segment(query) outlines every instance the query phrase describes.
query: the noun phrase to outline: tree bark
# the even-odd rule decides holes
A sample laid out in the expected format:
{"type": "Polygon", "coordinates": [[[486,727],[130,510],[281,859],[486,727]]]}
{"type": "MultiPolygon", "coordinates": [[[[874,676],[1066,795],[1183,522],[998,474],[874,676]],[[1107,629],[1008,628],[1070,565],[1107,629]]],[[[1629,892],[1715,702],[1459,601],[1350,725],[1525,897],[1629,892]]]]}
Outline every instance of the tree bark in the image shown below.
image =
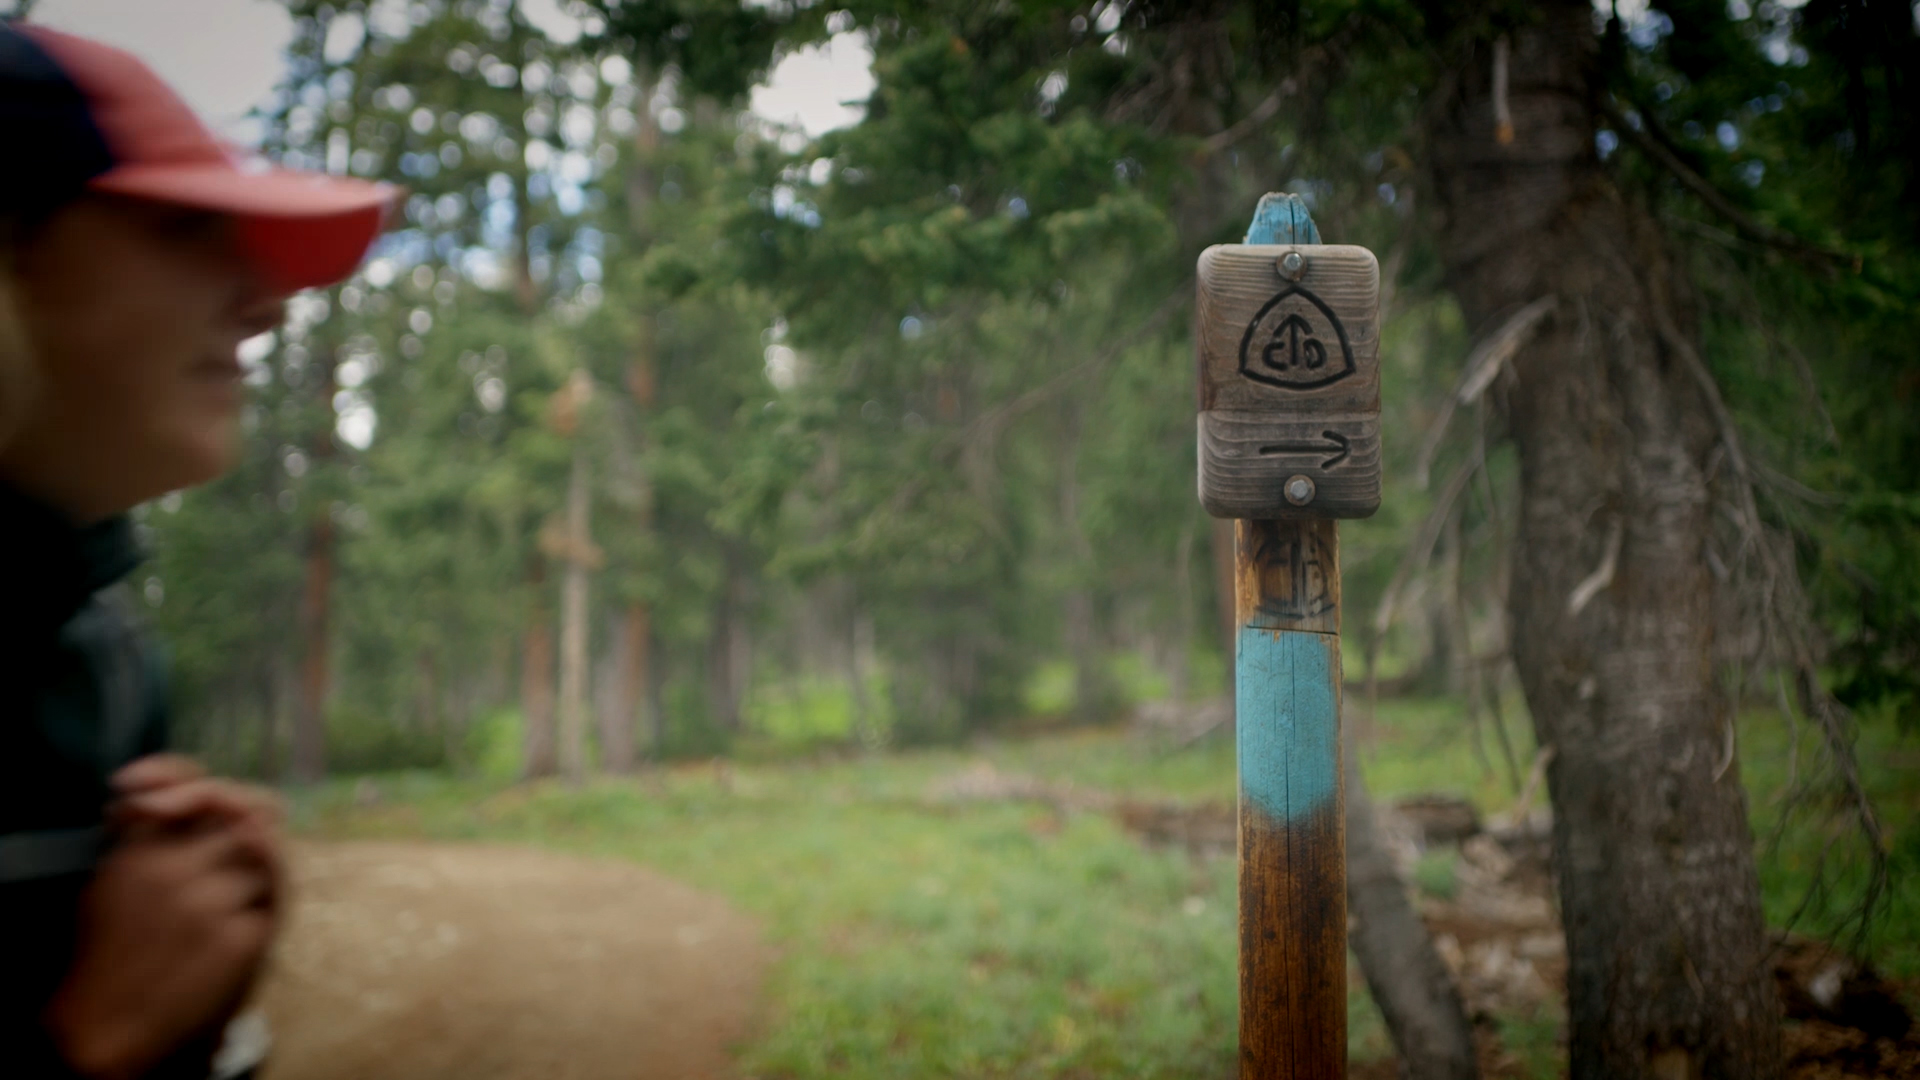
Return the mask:
{"type": "Polygon", "coordinates": [[[304,581],[299,623],[303,654],[298,704],[295,712],[290,764],[292,779],[298,783],[315,783],[324,777],[326,769],[325,724],[324,708],[330,679],[329,661],[331,589],[334,570],[334,528],[330,516],[322,511],[309,525],[304,581]]]}
{"type": "MultiPolygon", "coordinates": [[[[554,775],[557,770],[554,722],[553,643],[547,595],[546,556],[537,552],[529,556],[527,573],[528,611],[521,642],[522,650],[520,690],[523,725],[523,779],[533,779],[554,775]]],[[[533,275],[531,259],[532,205],[528,171],[521,161],[512,163],[515,243],[513,258],[514,297],[524,317],[531,321],[537,314],[541,304],[540,289],[533,275]]],[[[522,114],[508,113],[513,136],[524,146],[527,135],[522,114]]]]}
{"type": "Polygon", "coordinates": [[[1103,640],[1091,576],[1097,572],[1094,549],[1082,523],[1078,462],[1083,409],[1078,404],[1068,404],[1061,427],[1059,517],[1066,534],[1070,581],[1062,605],[1065,644],[1074,670],[1073,720],[1080,723],[1099,723],[1113,707],[1115,695],[1106,672],[1102,648],[1103,640]]]}
{"type": "Polygon", "coordinates": [[[611,707],[606,712],[601,734],[602,765],[606,771],[621,774],[633,771],[636,763],[635,729],[639,719],[648,679],[648,645],[651,632],[649,607],[643,602],[636,601],[627,605],[621,615],[615,642],[615,673],[611,707]]]}
{"type": "Polygon", "coordinates": [[[1516,359],[1502,386],[1521,465],[1521,511],[1510,601],[1515,656],[1540,743],[1557,751],[1549,773],[1558,882],[1569,953],[1570,1065],[1573,1079],[1774,1078],[1782,1074],[1778,1006],[1770,978],[1745,799],[1729,741],[1730,707],[1712,665],[1714,583],[1707,562],[1714,431],[1699,389],[1660,327],[1687,335],[1683,285],[1654,219],[1615,188],[1594,152],[1597,112],[1593,8],[1583,0],[1556,0],[1512,36],[1508,102],[1513,139],[1503,143],[1495,129],[1491,47],[1479,31],[1427,124],[1434,188],[1445,217],[1440,239],[1448,280],[1471,325],[1490,328],[1525,303],[1550,293],[1560,299],[1559,315],[1516,359]]]}
{"type": "Polygon", "coordinates": [[[851,698],[853,735],[862,747],[869,750],[879,747],[882,735],[874,721],[871,697],[868,688],[874,648],[874,634],[873,619],[857,607],[857,595],[849,587],[849,636],[846,652],[846,672],[851,698]]]}
{"type": "Polygon", "coordinates": [[[588,610],[589,488],[585,446],[576,439],[570,478],[567,511],[568,558],[563,580],[561,657],[560,752],[562,770],[570,783],[582,783],[586,773],[586,745],[589,635],[588,610]]]}
{"type": "Polygon", "coordinates": [[[554,730],[553,642],[545,594],[545,562],[543,557],[534,555],[529,570],[530,607],[522,640],[521,701],[524,726],[523,777],[529,779],[552,776],[557,770],[554,730]]]}
{"type": "MultiPolygon", "coordinates": [[[[614,773],[632,772],[637,763],[635,727],[644,712],[652,713],[653,695],[650,690],[652,629],[650,605],[644,599],[631,599],[625,607],[619,640],[614,713],[602,738],[603,766],[614,773]]],[[[650,105],[655,88],[649,83],[650,73],[636,65],[632,77],[637,96],[633,162],[627,180],[629,224],[636,241],[644,247],[652,243],[649,212],[657,197],[658,177],[653,162],[659,146],[659,130],[650,105]]],[[[643,481],[631,525],[641,537],[651,532],[653,512],[652,486],[644,471],[657,386],[656,357],[656,329],[651,313],[643,313],[636,328],[633,353],[626,374],[626,386],[635,408],[643,481]]],[[[650,750],[657,760],[661,747],[657,719],[649,716],[650,750]]]]}
{"type": "Polygon", "coordinates": [[[431,648],[422,648],[416,656],[416,668],[419,680],[418,693],[418,703],[419,729],[424,733],[444,734],[437,667],[431,648]]]}
{"type": "MultiPolygon", "coordinates": [[[[337,539],[331,502],[322,499],[312,513],[307,530],[304,578],[297,624],[301,653],[299,690],[295,708],[289,762],[291,779],[297,783],[312,783],[323,779],[326,771],[325,706],[330,688],[331,606],[337,539]]],[[[336,455],[334,395],[337,389],[335,343],[324,333],[311,343],[315,382],[314,397],[321,421],[308,449],[309,467],[315,471],[336,455]]]]}
{"type": "Polygon", "coordinates": [[[1232,702],[1234,663],[1238,629],[1235,613],[1235,585],[1234,522],[1228,519],[1210,518],[1208,540],[1213,579],[1218,640],[1225,659],[1226,684],[1221,690],[1232,702]]]}
{"type": "Polygon", "coordinates": [[[641,697],[649,753],[654,763],[663,761],[667,748],[666,712],[663,688],[664,678],[659,674],[665,667],[660,661],[661,651],[655,638],[650,632],[642,647],[649,671],[653,673],[643,689],[641,697]]]}
{"type": "Polygon", "coordinates": [[[750,585],[734,554],[729,553],[726,591],[718,601],[714,626],[709,640],[707,666],[709,703],[716,728],[730,736],[740,732],[745,694],[750,674],[752,643],[747,608],[750,585]]]}
{"type": "Polygon", "coordinates": [[[1405,1080],[1476,1080],[1479,1073],[1473,1036],[1459,992],[1410,898],[1390,852],[1382,842],[1374,808],[1364,786],[1357,754],[1349,747],[1346,758],[1347,887],[1351,945],[1403,1063],[1405,1080]]]}
{"type": "Polygon", "coordinates": [[[261,664],[258,675],[259,713],[257,756],[253,775],[262,780],[270,780],[278,775],[280,718],[284,693],[283,662],[277,657],[270,657],[261,664]]]}

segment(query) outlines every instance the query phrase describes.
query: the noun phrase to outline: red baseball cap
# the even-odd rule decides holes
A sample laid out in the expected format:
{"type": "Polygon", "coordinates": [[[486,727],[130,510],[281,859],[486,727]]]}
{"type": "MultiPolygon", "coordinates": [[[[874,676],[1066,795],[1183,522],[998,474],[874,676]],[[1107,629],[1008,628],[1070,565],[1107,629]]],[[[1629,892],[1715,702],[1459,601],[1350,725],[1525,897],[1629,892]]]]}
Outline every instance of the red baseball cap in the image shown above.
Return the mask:
{"type": "Polygon", "coordinates": [[[120,49],[34,25],[0,25],[0,140],[21,150],[22,163],[0,170],[0,210],[27,214],[51,209],[85,189],[230,214],[239,220],[245,249],[271,281],[289,291],[343,280],[356,269],[404,191],[396,186],[280,167],[217,140],[180,97],[140,60],[120,49]]]}

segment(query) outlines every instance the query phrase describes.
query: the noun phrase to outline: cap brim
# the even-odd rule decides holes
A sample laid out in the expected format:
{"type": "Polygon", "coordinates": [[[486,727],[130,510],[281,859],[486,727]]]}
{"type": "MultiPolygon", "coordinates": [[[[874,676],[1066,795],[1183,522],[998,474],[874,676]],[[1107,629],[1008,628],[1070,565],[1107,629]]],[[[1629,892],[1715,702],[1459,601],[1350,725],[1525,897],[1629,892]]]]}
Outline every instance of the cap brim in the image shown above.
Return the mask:
{"type": "Polygon", "coordinates": [[[249,173],[224,163],[133,165],[116,168],[90,181],[89,187],[100,191],[232,214],[240,220],[244,244],[274,284],[289,291],[330,284],[351,275],[381,232],[387,216],[405,192],[399,187],[318,173],[277,169],[249,173]]]}

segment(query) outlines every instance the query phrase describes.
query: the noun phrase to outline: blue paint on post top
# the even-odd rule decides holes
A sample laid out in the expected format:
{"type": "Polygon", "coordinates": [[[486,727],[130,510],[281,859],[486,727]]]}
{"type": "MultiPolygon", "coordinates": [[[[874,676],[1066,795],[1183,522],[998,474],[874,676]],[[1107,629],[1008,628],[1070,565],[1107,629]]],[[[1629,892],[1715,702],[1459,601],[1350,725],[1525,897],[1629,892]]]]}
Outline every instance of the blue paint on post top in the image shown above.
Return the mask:
{"type": "Polygon", "coordinates": [[[1244,242],[1249,244],[1321,244],[1321,236],[1303,200],[1298,195],[1289,193],[1268,193],[1263,195],[1258,203],[1244,242]]]}
{"type": "Polygon", "coordinates": [[[1236,721],[1241,797],[1278,822],[1291,824],[1332,806],[1339,782],[1339,742],[1337,637],[1330,634],[1240,628],[1237,648],[1236,721]]]}

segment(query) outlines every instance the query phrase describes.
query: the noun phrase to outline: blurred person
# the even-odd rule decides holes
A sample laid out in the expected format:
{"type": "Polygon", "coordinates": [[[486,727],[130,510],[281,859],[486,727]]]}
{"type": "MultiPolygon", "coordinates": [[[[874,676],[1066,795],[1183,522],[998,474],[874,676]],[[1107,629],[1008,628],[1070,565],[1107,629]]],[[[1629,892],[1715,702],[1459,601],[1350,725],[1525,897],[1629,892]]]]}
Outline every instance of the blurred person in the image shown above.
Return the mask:
{"type": "Polygon", "coordinates": [[[358,181],[272,169],[223,147],[154,74],[126,52],[38,27],[0,23],[0,388],[0,1076],[132,1078],[243,1075],[251,1065],[229,1030],[255,982],[284,910],[284,852],[274,800],[261,790],[210,777],[188,759],[166,754],[163,669],[135,626],[121,581],[141,560],[127,512],[145,500],[218,477],[234,462],[243,391],[239,343],[279,325],[286,295],[349,276],[377,235],[397,190],[358,181]]]}

